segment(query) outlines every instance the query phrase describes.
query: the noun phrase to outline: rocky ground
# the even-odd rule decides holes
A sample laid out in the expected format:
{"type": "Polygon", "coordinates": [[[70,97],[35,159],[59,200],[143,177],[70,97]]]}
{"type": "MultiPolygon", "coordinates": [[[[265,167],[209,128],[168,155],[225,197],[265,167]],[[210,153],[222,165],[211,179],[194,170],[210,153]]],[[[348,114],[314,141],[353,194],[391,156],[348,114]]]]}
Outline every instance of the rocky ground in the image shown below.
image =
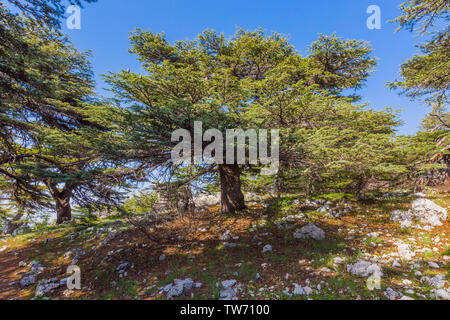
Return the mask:
{"type": "Polygon", "coordinates": [[[69,224],[42,231],[22,234],[0,240],[0,299],[353,299],[450,299],[450,290],[448,285],[450,253],[449,224],[447,220],[447,211],[450,201],[448,190],[429,190],[424,194],[413,194],[401,191],[383,194],[378,198],[364,203],[293,199],[280,214],[269,215],[261,202],[255,202],[243,215],[228,217],[220,214],[217,207],[210,206],[191,216],[179,216],[168,219],[152,215],[133,221],[111,217],[89,227],[69,224]],[[67,268],[71,265],[78,265],[81,271],[81,290],[67,290],[67,268]]]}

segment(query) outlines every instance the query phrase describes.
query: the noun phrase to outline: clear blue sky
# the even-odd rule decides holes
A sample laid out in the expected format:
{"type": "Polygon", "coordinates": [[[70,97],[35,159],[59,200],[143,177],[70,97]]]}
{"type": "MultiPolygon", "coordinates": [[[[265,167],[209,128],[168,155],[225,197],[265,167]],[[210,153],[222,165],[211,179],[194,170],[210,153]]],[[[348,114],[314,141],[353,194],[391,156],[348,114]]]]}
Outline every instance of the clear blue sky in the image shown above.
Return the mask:
{"type": "Polygon", "coordinates": [[[81,30],[69,30],[63,27],[79,50],[91,50],[93,55],[92,62],[97,81],[97,87],[100,94],[110,96],[109,92],[103,91],[106,86],[100,76],[110,71],[115,72],[129,68],[133,71],[140,72],[140,66],[134,55],[128,53],[129,43],[129,32],[138,27],[158,32],[164,31],[169,41],[191,39],[208,27],[231,36],[238,27],[251,30],[261,27],[267,31],[275,31],[289,36],[291,42],[301,54],[306,54],[306,47],[317,39],[318,33],[329,34],[334,32],[341,37],[365,40],[370,42],[374,50],[373,55],[379,59],[376,70],[359,93],[363,98],[362,102],[368,102],[374,109],[383,109],[388,106],[402,110],[400,116],[405,124],[397,131],[401,134],[412,134],[418,130],[421,120],[427,112],[427,107],[419,102],[413,102],[386,87],[386,82],[391,81],[398,76],[399,66],[419,50],[414,45],[424,40],[406,31],[395,32],[397,25],[387,22],[400,14],[398,6],[403,0],[257,0],[230,0],[224,1],[188,0],[166,0],[162,1],[148,0],[98,0],[97,4],[86,4],[82,11],[82,23],[81,30]],[[366,26],[366,21],[369,16],[366,12],[368,5],[377,5],[381,8],[382,30],[369,30],[366,26]]]}

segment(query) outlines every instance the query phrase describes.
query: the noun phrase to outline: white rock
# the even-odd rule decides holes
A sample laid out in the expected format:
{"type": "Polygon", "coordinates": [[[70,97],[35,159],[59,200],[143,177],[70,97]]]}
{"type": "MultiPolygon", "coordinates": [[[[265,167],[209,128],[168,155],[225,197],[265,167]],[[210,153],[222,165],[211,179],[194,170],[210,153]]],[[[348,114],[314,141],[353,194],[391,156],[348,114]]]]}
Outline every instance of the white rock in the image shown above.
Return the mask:
{"type": "Polygon", "coordinates": [[[196,195],[194,199],[196,206],[212,206],[220,203],[220,197],[221,199],[220,192],[215,192],[217,193],[210,194],[206,194],[204,193],[196,195]]]}
{"type": "Polygon", "coordinates": [[[293,235],[295,239],[306,239],[323,240],[325,237],[325,232],[321,229],[314,225],[313,223],[309,223],[309,224],[301,228],[296,230],[293,235]]]}
{"type": "Polygon", "coordinates": [[[377,232],[370,232],[372,233],[368,233],[367,236],[368,237],[372,238],[373,237],[378,237],[379,235],[379,233],[377,232]]]}
{"type": "Polygon", "coordinates": [[[237,282],[236,280],[232,279],[230,280],[226,280],[222,281],[222,285],[224,289],[227,289],[233,287],[237,282]]]}
{"type": "Polygon", "coordinates": [[[397,292],[391,288],[387,288],[384,294],[389,300],[395,300],[401,296],[402,295],[398,292],[397,292]]]}
{"type": "Polygon", "coordinates": [[[431,261],[427,263],[429,264],[428,265],[432,268],[438,269],[441,267],[436,263],[431,261]]]}
{"type": "Polygon", "coordinates": [[[335,264],[340,264],[345,262],[346,260],[345,258],[339,257],[335,257],[333,260],[335,264]]]}
{"type": "Polygon", "coordinates": [[[232,231],[228,230],[226,232],[222,234],[219,238],[219,240],[226,241],[231,239],[231,232],[232,231]]]}
{"type": "Polygon", "coordinates": [[[131,264],[128,262],[126,262],[121,264],[116,268],[116,271],[120,271],[123,270],[131,264]]]}
{"type": "Polygon", "coordinates": [[[272,251],[272,247],[271,245],[267,245],[263,247],[262,251],[263,253],[272,251]]]}
{"type": "Polygon", "coordinates": [[[319,206],[321,202],[316,200],[307,199],[304,203],[305,206],[308,207],[317,207],[319,206]]]}
{"type": "Polygon", "coordinates": [[[412,205],[412,209],[415,215],[421,222],[425,224],[429,224],[433,226],[441,226],[442,224],[441,220],[445,220],[447,217],[447,210],[439,206],[429,199],[425,199],[421,198],[414,201],[412,205]]]}
{"type": "Polygon", "coordinates": [[[314,292],[313,291],[310,287],[306,286],[307,287],[303,287],[303,291],[304,290],[306,295],[310,295],[314,292]]]}
{"type": "Polygon", "coordinates": [[[412,259],[415,255],[415,254],[412,250],[411,246],[410,245],[399,241],[399,242],[396,243],[399,254],[401,259],[404,260],[408,260],[412,259]]]}
{"type": "Polygon", "coordinates": [[[29,264],[30,267],[31,265],[31,272],[34,273],[40,273],[44,271],[44,267],[37,261],[31,261],[29,264]]]}
{"type": "Polygon", "coordinates": [[[404,285],[409,286],[413,283],[408,279],[403,279],[402,282],[404,285]]]}
{"type": "Polygon", "coordinates": [[[434,296],[435,294],[436,299],[449,300],[450,300],[450,292],[449,294],[448,290],[443,289],[439,289],[434,291],[434,296]]]}
{"type": "Polygon", "coordinates": [[[397,267],[397,268],[401,267],[401,264],[396,260],[395,260],[392,265],[393,267],[397,267]]]}
{"type": "Polygon", "coordinates": [[[183,286],[182,284],[174,285],[170,284],[170,287],[167,287],[166,285],[167,293],[167,297],[168,299],[172,299],[173,297],[180,296],[183,292],[183,286]]]}
{"type": "Polygon", "coordinates": [[[391,217],[392,221],[400,222],[402,227],[413,227],[429,231],[432,229],[432,226],[441,226],[443,220],[447,219],[447,210],[437,205],[433,201],[424,198],[420,198],[415,200],[412,204],[412,210],[406,211],[402,211],[396,210],[392,212],[391,217]],[[419,221],[421,223],[426,225],[424,226],[418,226],[413,224],[415,220],[419,221]]]}
{"type": "Polygon", "coordinates": [[[293,294],[296,295],[305,295],[306,293],[302,286],[299,285],[295,283],[293,283],[294,287],[293,294]]]}
{"type": "Polygon", "coordinates": [[[422,198],[427,196],[423,193],[419,192],[418,193],[414,193],[415,198],[416,197],[419,197],[422,198]]]}
{"type": "Polygon", "coordinates": [[[191,290],[196,284],[194,282],[191,278],[188,278],[183,280],[179,279],[175,279],[174,282],[163,287],[162,291],[167,293],[167,297],[168,299],[172,299],[174,297],[179,296],[184,293],[183,292],[191,290]]]}
{"type": "Polygon", "coordinates": [[[236,292],[231,288],[226,288],[228,289],[221,290],[220,293],[220,300],[237,300],[236,292]]]}
{"type": "Polygon", "coordinates": [[[367,277],[372,275],[375,276],[382,276],[382,270],[380,266],[376,264],[366,261],[360,260],[354,264],[348,264],[347,267],[347,272],[351,273],[358,276],[367,277]]]}
{"type": "Polygon", "coordinates": [[[61,285],[59,279],[57,278],[54,278],[50,279],[45,279],[40,281],[36,288],[35,292],[35,296],[37,297],[41,297],[48,293],[54,289],[59,287],[61,285]]]}
{"type": "Polygon", "coordinates": [[[445,276],[446,275],[440,274],[437,275],[431,278],[427,276],[425,276],[420,279],[422,283],[423,282],[424,282],[435,288],[440,289],[444,287],[446,283],[445,276]]]}
{"type": "Polygon", "coordinates": [[[194,281],[190,278],[187,278],[183,280],[177,279],[174,280],[175,285],[182,285],[184,290],[187,291],[188,291],[192,289],[194,285],[194,281]]]}
{"type": "Polygon", "coordinates": [[[32,274],[28,276],[26,276],[20,280],[20,283],[21,287],[27,287],[33,285],[37,280],[37,276],[36,274],[32,274]]]}
{"type": "Polygon", "coordinates": [[[404,211],[396,210],[391,213],[391,215],[390,220],[396,222],[400,222],[401,227],[405,228],[414,226],[413,225],[414,216],[411,211],[404,211]]]}

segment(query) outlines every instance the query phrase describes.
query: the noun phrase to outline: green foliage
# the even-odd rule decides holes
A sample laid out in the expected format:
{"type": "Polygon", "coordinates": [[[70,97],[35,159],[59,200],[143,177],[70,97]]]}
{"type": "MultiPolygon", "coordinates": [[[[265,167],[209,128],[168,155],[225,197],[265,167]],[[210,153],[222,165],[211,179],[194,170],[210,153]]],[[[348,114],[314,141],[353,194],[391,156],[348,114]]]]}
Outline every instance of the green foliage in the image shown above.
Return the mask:
{"type": "Polygon", "coordinates": [[[291,210],[296,208],[291,199],[281,199],[275,198],[270,200],[271,203],[268,209],[272,212],[281,214],[289,212],[291,210]]]}
{"type": "MultiPolygon", "coordinates": [[[[137,29],[131,36],[131,52],[136,54],[147,74],[137,74],[128,70],[106,76],[106,80],[111,86],[117,97],[125,103],[133,103],[126,122],[121,124],[131,143],[136,161],[145,163],[155,169],[173,169],[168,156],[174,145],[171,141],[171,132],[182,127],[193,134],[193,121],[202,121],[204,130],[216,128],[223,132],[227,129],[244,128],[281,128],[286,167],[294,168],[287,174],[313,184],[336,183],[336,179],[345,179],[348,185],[365,176],[372,177],[381,173],[384,177],[403,169],[390,165],[393,155],[385,157],[386,149],[392,145],[393,127],[399,123],[390,111],[376,112],[351,104],[357,97],[344,97],[340,94],[347,89],[360,88],[375,66],[375,59],[369,56],[372,50],[366,42],[321,35],[310,47],[308,56],[302,58],[289,43],[287,37],[274,33],[267,35],[262,30],[250,31],[239,30],[229,39],[208,29],[193,40],[181,41],[170,44],[163,35],[137,29]],[[147,155],[144,161],[141,154],[147,155]]],[[[271,178],[253,177],[251,168],[243,166],[244,175],[249,172],[247,183],[261,190],[274,191],[273,183],[283,184],[286,172],[280,172],[275,182],[271,178]],[[263,180],[263,187],[256,185],[263,180]]],[[[215,173],[217,168],[205,166],[194,178],[198,179],[201,175],[215,173]]]]}
{"type": "Polygon", "coordinates": [[[344,200],[354,200],[354,198],[355,198],[353,194],[339,193],[327,193],[329,194],[325,194],[319,195],[315,198],[319,199],[330,200],[328,201],[336,202],[344,200]]]}
{"type": "Polygon", "coordinates": [[[322,88],[329,89],[332,93],[337,94],[346,89],[355,88],[353,89],[361,88],[367,77],[371,74],[376,63],[376,59],[367,56],[372,50],[367,42],[354,40],[347,40],[337,37],[333,34],[332,36],[319,35],[319,39],[309,47],[310,56],[308,56],[308,72],[309,82],[316,83],[322,88]]]}
{"type": "Polygon", "coordinates": [[[144,215],[150,213],[154,207],[158,200],[158,196],[155,192],[151,192],[139,190],[137,193],[135,193],[125,200],[123,207],[126,213],[134,215],[144,215]]]}
{"type": "Polygon", "coordinates": [[[449,49],[450,43],[450,38],[448,24],[450,17],[449,13],[450,5],[448,1],[444,0],[408,0],[401,4],[403,14],[394,20],[400,24],[399,29],[403,28],[410,31],[416,31],[421,35],[426,35],[431,36],[427,43],[419,45],[422,54],[417,54],[401,66],[400,74],[402,78],[390,83],[389,86],[395,88],[401,88],[404,94],[413,99],[416,98],[424,97],[427,104],[431,106],[432,110],[428,117],[424,120],[424,128],[430,130],[440,130],[449,128],[448,97],[448,92],[450,81],[450,53],[449,49]],[[440,29],[439,26],[445,26],[440,29]]]}
{"type": "Polygon", "coordinates": [[[447,33],[440,38],[421,46],[422,55],[416,55],[401,66],[400,73],[403,79],[392,84],[391,87],[401,87],[408,96],[412,98],[427,96],[427,100],[430,104],[435,103],[443,104],[448,103],[447,92],[450,81],[450,77],[447,71],[450,69],[450,54],[448,48],[450,44],[450,37],[447,33]]]}
{"type": "Polygon", "coordinates": [[[404,28],[409,31],[417,31],[421,33],[426,33],[430,28],[434,27],[439,20],[443,19],[448,21],[450,5],[447,0],[409,0],[404,2],[399,6],[402,11],[402,15],[393,20],[394,22],[398,22],[400,25],[399,29],[404,28]]]}
{"type": "MultiPolygon", "coordinates": [[[[108,102],[95,100],[93,91],[94,83],[88,53],[80,53],[61,32],[42,22],[13,14],[2,6],[0,12],[0,72],[3,79],[0,84],[0,165],[0,179],[7,185],[1,189],[7,191],[10,197],[28,207],[50,206],[49,199],[54,199],[58,213],[63,206],[69,206],[72,199],[78,204],[85,206],[95,202],[106,204],[120,201],[121,195],[116,187],[126,187],[124,179],[132,169],[122,167],[118,170],[118,163],[123,164],[123,155],[114,146],[122,141],[109,120],[120,116],[120,112],[108,102]]],[[[55,1],[49,4],[55,11],[41,7],[41,1],[33,1],[28,8],[55,17],[62,6],[55,1]]]]}
{"type": "MultiPolygon", "coordinates": [[[[397,147],[400,151],[400,157],[401,161],[408,169],[411,176],[418,176],[428,171],[442,169],[446,166],[428,160],[441,151],[442,147],[450,143],[450,137],[446,131],[422,131],[413,136],[402,136],[398,137],[397,147]]],[[[444,150],[444,154],[449,152],[444,150]]]]}
{"type": "Polygon", "coordinates": [[[87,227],[95,225],[98,221],[99,220],[95,213],[94,209],[90,207],[78,207],[74,209],[74,218],[78,224],[80,224],[87,227]]]}
{"type": "MultiPolygon", "coordinates": [[[[41,23],[45,24],[50,27],[60,28],[60,18],[64,17],[65,11],[65,5],[63,1],[59,0],[5,0],[8,2],[19,10],[24,14],[28,16],[32,17],[41,23]]],[[[76,5],[81,7],[83,2],[92,3],[98,0],[69,0],[65,3],[76,5]]]]}
{"type": "MultiPolygon", "coordinates": [[[[291,128],[285,128],[280,131],[282,144],[280,153],[285,155],[281,160],[282,171],[278,177],[284,187],[289,190],[318,195],[331,192],[360,193],[371,180],[383,181],[389,181],[406,172],[407,168],[399,160],[399,150],[396,143],[394,129],[399,123],[396,114],[390,110],[376,111],[352,104],[345,99],[334,96],[325,96],[318,94],[309,94],[307,99],[298,100],[292,97],[292,105],[275,105],[272,100],[278,100],[277,93],[273,93],[271,100],[267,104],[268,108],[278,107],[277,113],[283,117],[271,117],[269,112],[265,112],[265,105],[251,116],[261,119],[261,124],[266,127],[281,127],[288,124],[291,128]]],[[[284,101],[289,101],[283,97],[279,97],[284,101]]]]}
{"type": "MultiPolygon", "coordinates": [[[[131,50],[141,61],[144,74],[127,71],[108,74],[105,78],[118,100],[102,102],[95,98],[93,77],[87,53],[79,53],[57,28],[65,7],[55,0],[49,1],[9,1],[33,19],[12,14],[3,5],[0,14],[0,71],[4,80],[0,84],[0,185],[7,195],[28,206],[48,205],[51,198],[55,202],[58,213],[66,211],[72,201],[83,208],[121,203],[131,181],[147,179],[146,174],[158,174],[166,180],[161,183],[178,200],[183,192],[187,209],[194,189],[215,189],[220,182],[217,166],[205,163],[193,166],[179,166],[170,160],[173,130],[186,129],[193,134],[194,121],[202,121],[204,131],[215,127],[224,134],[226,129],[281,128],[280,170],[276,176],[264,177],[258,176],[259,165],[244,165],[230,174],[245,175],[244,184],[249,190],[280,199],[281,193],[302,193],[337,200],[349,194],[358,195],[396,181],[410,174],[420,174],[437,166],[421,160],[436,153],[435,141],[446,141],[445,133],[439,131],[449,118],[444,109],[448,84],[448,32],[439,32],[422,48],[424,55],[415,57],[402,66],[402,79],[390,85],[403,88],[412,97],[428,95],[441,126],[430,120],[425,126],[434,130],[411,137],[395,137],[395,128],[401,123],[391,109],[376,111],[357,103],[359,96],[345,96],[349,89],[360,89],[375,67],[376,59],[370,56],[372,50],[367,42],[323,35],[310,45],[306,56],[301,56],[283,35],[275,33],[267,34],[263,30],[247,31],[239,29],[230,39],[212,30],[206,30],[193,40],[169,42],[164,35],[138,29],[130,36],[131,50]]],[[[435,18],[448,19],[448,4],[442,1],[414,0],[402,4],[405,14],[397,19],[402,27],[408,28],[425,19],[424,31],[432,25],[435,18]]],[[[153,208],[157,199],[155,194],[141,192],[126,200],[123,208],[127,213],[146,214],[153,208]]],[[[275,211],[289,210],[289,205],[277,201],[275,211]]],[[[91,221],[90,212],[81,212],[88,225],[91,221]]],[[[69,1],[78,4],[83,1],[69,1]]]]}
{"type": "Polygon", "coordinates": [[[3,204],[0,203],[0,223],[2,222],[4,218],[7,218],[12,216],[12,215],[9,211],[8,209],[3,207],[3,204]]]}
{"type": "Polygon", "coordinates": [[[38,218],[39,219],[33,219],[36,221],[33,221],[32,217],[31,219],[33,223],[32,231],[35,232],[43,231],[47,230],[53,226],[52,222],[51,224],[50,222],[51,214],[47,212],[48,213],[41,213],[38,218]]]}

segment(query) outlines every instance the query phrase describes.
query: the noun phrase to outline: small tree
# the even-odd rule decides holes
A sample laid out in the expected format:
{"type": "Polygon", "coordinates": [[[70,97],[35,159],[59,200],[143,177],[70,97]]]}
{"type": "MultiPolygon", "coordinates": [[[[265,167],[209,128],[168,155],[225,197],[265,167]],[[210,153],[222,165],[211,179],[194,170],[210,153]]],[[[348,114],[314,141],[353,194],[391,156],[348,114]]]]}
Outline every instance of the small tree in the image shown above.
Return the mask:
{"type": "Polygon", "coordinates": [[[133,194],[126,199],[123,206],[124,210],[129,214],[133,214],[142,215],[149,214],[155,206],[158,200],[158,195],[154,192],[139,190],[138,192],[133,194]]]}

